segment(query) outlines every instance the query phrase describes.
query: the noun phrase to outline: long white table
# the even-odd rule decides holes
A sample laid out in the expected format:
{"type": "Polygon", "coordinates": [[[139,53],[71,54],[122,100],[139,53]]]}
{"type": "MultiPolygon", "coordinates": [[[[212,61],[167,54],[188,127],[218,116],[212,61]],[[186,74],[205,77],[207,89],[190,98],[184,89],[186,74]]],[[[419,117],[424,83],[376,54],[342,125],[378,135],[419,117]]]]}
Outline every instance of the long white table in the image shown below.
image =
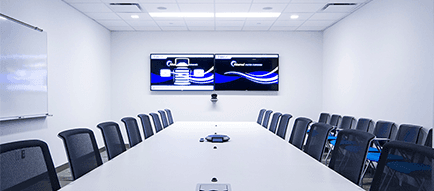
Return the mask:
{"type": "Polygon", "coordinates": [[[349,191],[354,190],[364,190],[359,187],[274,134],[254,122],[177,122],[108,162],[90,172],[61,189],[62,191],[105,190],[121,190],[136,191],[140,190],[159,191],[173,191],[177,190],[194,191],[198,183],[219,184],[226,183],[230,184],[233,191],[310,190],[334,191],[339,190],[349,191]],[[199,142],[199,139],[215,133],[229,135],[231,141],[224,143],[199,142]],[[210,181],[215,177],[218,181],[214,183],[210,181]]]}

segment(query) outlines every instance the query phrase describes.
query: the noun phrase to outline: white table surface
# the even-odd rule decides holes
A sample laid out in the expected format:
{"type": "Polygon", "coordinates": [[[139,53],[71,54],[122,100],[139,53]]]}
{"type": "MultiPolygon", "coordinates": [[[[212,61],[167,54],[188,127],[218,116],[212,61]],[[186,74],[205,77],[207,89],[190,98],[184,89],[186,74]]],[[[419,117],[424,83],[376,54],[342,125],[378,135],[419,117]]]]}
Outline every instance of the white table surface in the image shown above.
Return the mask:
{"type": "Polygon", "coordinates": [[[119,190],[136,191],[140,190],[159,191],[173,191],[177,190],[194,191],[198,183],[212,183],[211,178],[216,177],[219,183],[230,183],[233,191],[256,191],[309,190],[322,191],[329,190],[333,191],[340,190],[364,190],[359,187],[274,134],[254,122],[177,122],[125,152],[75,181],[62,188],[61,191],[106,190],[119,190]],[[199,138],[215,133],[227,135],[231,138],[229,142],[221,143],[199,142],[199,138]],[[212,148],[217,145],[217,149],[212,148]]]}

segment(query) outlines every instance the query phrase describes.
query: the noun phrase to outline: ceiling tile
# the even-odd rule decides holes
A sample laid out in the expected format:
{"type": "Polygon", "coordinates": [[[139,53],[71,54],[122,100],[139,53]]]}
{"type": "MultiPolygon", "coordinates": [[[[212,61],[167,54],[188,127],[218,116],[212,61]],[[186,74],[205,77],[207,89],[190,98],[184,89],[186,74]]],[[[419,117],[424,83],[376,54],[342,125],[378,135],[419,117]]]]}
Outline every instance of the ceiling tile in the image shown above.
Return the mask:
{"type": "Polygon", "coordinates": [[[248,12],[250,9],[251,4],[215,4],[215,12],[248,12]]]}
{"type": "Polygon", "coordinates": [[[101,2],[110,3],[137,3],[140,1],[138,0],[100,0],[101,2]]]}
{"type": "Polygon", "coordinates": [[[63,0],[64,2],[71,3],[92,3],[92,2],[96,3],[100,3],[102,1],[100,0],[63,0]]]}
{"type": "Polygon", "coordinates": [[[221,31],[238,31],[242,30],[242,26],[216,26],[216,30],[221,31]]]}
{"type": "Polygon", "coordinates": [[[247,31],[265,31],[269,30],[270,26],[244,26],[242,30],[247,31]]]}
{"type": "Polygon", "coordinates": [[[80,11],[84,13],[95,12],[104,12],[108,13],[113,11],[107,7],[104,3],[72,3],[74,4],[69,4],[74,7],[80,11]]]}
{"type": "Polygon", "coordinates": [[[214,0],[178,0],[176,1],[180,4],[189,3],[200,3],[213,4],[214,2],[214,0]]]}
{"type": "Polygon", "coordinates": [[[181,27],[183,26],[175,27],[166,26],[164,27],[159,27],[164,31],[185,31],[189,29],[185,26],[181,27]]]}
{"type": "Polygon", "coordinates": [[[249,12],[282,12],[285,8],[287,4],[252,4],[250,9],[249,12]],[[264,8],[273,8],[269,10],[264,10],[264,8]]]}
{"type": "Polygon", "coordinates": [[[127,21],[128,20],[153,20],[153,18],[147,13],[117,13],[118,16],[122,18],[122,19],[127,21]],[[130,16],[135,15],[139,16],[139,18],[133,18],[130,16]]]}
{"type": "Polygon", "coordinates": [[[309,20],[305,22],[304,22],[302,26],[328,26],[332,25],[335,21],[313,21],[309,20]]]}
{"type": "Polygon", "coordinates": [[[233,26],[242,27],[244,25],[244,21],[216,21],[216,26],[228,26],[235,27],[233,26]]]}
{"type": "Polygon", "coordinates": [[[97,20],[99,23],[103,25],[108,27],[115,26],[129,26],[125,21],[119,20],[97,20]]]}
{"type": "Polygon", "coordinates": [[[291,2],[291,0],[253,0],[253,3],[281,3],[286,4],[291,2]]]}
{"type": "Polygon", "coordinates": [[[215,27],[213,26],[188,26],[188,29],[192,31],[214,31],[215,29],[215,27]]]}
{"type": "Polygon", "coordinates": [[[330,5],[326,7],[326,9],[320,11],[323,13],[340,12],[348,13],[354,11],[359,5],[357,4],[355,5],[330,5]]]}
{"type": "Polygon", "coordinates": [[[306,12],[310,13],[311,12],[316,12],[320,10],[324,7],[325,4],[289,4],[284,11],[285,12],[300,12],[298,13],[306,12]]]}
{"type": "Polygon", "coordinates": [[[297,26],[273,26],[268,30],[273,31],[290,31],[295,30],[299,27],[297,26]]]}
{"type": "Polygon", "coordinates": [[[134,29],[132,27],[128,26],[108,26],[107,28],[112,31],[134,31],[134,29]]]}
{"type": "Polygon", "coordinates": [[[177,27],[186,26],[184,21],[172,20],[170,21],[157,21],[155,22],[159,25],[157,26],[164,27],[177,27]]]}
{"type": "Polygon", "coordinates": [[[137,31],[161,31],[160,27],[156,27],[140,26],[132,26],[132,28],[133,28],[137,31]]]}
{"type": "Polygon", "coordinates": [[[200,26],[210,27],[210,26],[214,27],[215,24],[214,21],[196,21],[198,20],[194,21],[193,20],[191,21],[185,21],[185,22],[188,27],[195,26],[195,27],[200,26]]]}
{"type": "Polygon", "coordinates": [[[233,4],[231,3],[237,4],[241,3],[244,4],[248,4],[252,3],[252,0],[215,0],[215,4],[233,4]]]}
{"type": "Polygon", "coordinates": [[[253,27],[269,27],[275,22],[273,21],[264,21],[258,20],[260,21],[246,21],[244,24],[245,28],[246,26],[253,27]]]}
{"type": "Polygon", "coordinates": [[[150,4],[154,3],[158,4],[165,3],[177,3],[177,0],[137,0],[141,3],[150,3],[150,4]]]}
{"type": "Polygon", "coordinates": [[[84,13],[88,16],[93,19],[98,20],[112,20],[121,19],[118,15],[112,12],[108,13],[84,13]]]}
{"type": "Polygon", "coordinates": [[[126,21],[127,23],[128,24],[133,27],[143,26],[144,27],[158,27],[158,25],[153,21],[126,21]]]}
{"type": "Polygon", "coordinates": [[[185,12],[214,12],[214,4],[178,4],[180,11],[185,12]]]}
{"type": "Polygon", "coordinates": [[[332,2],[332,0],[292,0],[291,3],[322,3],[326,4],[324,3],[332,2]]]}
{"type": "Polygon", "coordinates": [[[326,28],[328,27],[326,26],[302,26],[298,28],[297,27],[297,31],[321,31],[325,29],[326,28]]]}
{"type": "Polygon", "coordinates": [[[297,26],[297,27],[303,24],[305,22],[303,21],[277,21],[272,25],[275,26],[284,26],[288,27],[289,26],[293,27],[297,26]]]}
{"type": "Polygon", "coordinates": [[[349,13],[318,13],[314,14],[311,18],[310,16],[310,20],[338,20],[342,18],[348,14],[349,13]]]}

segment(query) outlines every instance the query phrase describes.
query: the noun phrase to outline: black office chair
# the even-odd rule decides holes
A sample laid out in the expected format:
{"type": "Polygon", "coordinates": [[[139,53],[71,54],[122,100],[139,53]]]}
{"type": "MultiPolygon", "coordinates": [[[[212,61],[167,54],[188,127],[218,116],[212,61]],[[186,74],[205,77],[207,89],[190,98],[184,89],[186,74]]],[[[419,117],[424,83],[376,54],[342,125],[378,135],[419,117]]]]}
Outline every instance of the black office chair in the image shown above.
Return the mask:
{"type": "Polygon", "coordinates": [[[163,128],[167,128],[169,125],[165,111],[161,110],[158,110],[158,112],[160,115],[163,127],[163,128]]]}
{"type": "Polygon", "coordinates": [[[347,129],[339,132],[338,134],[337,141],[333,150],[331,160],[329,164],[329,167],[348,179],[354,183],[359,185],[361,181],[363,171],[365,164],[367,152],[371,142],[375,137],[373,134],[352,129],[347,129]]]}
{"type": "Polygon", "coordinates": [[[311,119],[303,117],[300,117],[295,120],[290,137],[289,142],[290,143],[297,147],[297,148],[302,149],[303,146],[306,133],[309,126],[312,121],[311,119]]]}
{"type": "Polygon", "coordinates": [[[426,191],[430,191],[434,190],[432,168],[434,156],[434,149],[424,146],[406,142],[398,141],[393,141],[385,144],[370,188],[371,191],[407,191],[411,190],[426,191]]]}
{"type": "Polygon", "coordinates": [[[327,124],[329,122],[330,118],[330,114],[328,113],[320,113],[320,114],[319,118],[318,123],[325,123],[327,124]]]}
{"type": "Polygon", "coordinates": [[[292,117],[292,115],[288,114],[283,114],[280,118],[280,120],[277,131],[277,135],[283,139],[285,139],[286,135],[287,128],[289,123],[289,121],[292,117]]]}
{"type": "Polygon", "coordinates": [[[327,138],[333,128],[330,124],[322,123],[316,123],[312,125],[311,126],[306,144],[304,147],[304,152],[308,154],[320,162],[321,162],[323,153],[324,151],[327,138]]]}
{"type": "Polygon", "coordinates": [[[395,139],[397,141],[401,141],[417,144],[420,132],[422,128],[422,126],[407,124],[403,124],[399,126],[399,127],[397,135],[395,139]]]}
{"type": "Polygon", "coordinates": [[[131,117],[125,117],[120,120],[124,123],[127,133],[130,147],[133,147],[142,141],[141,135],[139,130],[137,121],[135,118],[131,117]]]}
{"type": "Polygon", "coordinates": [[[428,147],[432,147],[432,142],[433,134],[432,136],[433,130],[433,128],[431,128],[428,132],[426,140],[424,145],[428,147]]]}
{"type": "Polygon", "coordinates": [[[357,121],[356,128],[354,129],[359,130],[365,132],[373,133],[373,123],[372,119],[365,118],[361,118],[357,121]]]}
{"type": "Polygon", "coordinates": [[[77,129],[66,130],[59,133],[58,135],[63,141],[66,152],[68,159],[71,172],[74,180],[78,179],[80,177],[90,171],[94,169],[103,164],[95,138],[93,131],[89,129],[85,128],[75,128],[77,129]]]}
{"type": "Polygon", "coordinates": [[[169,125],[172,125],[174,122],[172,114],[170,109],[163,109],[166,111],[168,119],[169,125]]]}
{"type": "Polygon", "coordinates": [[[153,132],[151,123],[148,115],[144,114],[138,114],[139,119],[140,118],[144,134],[144,138],[146,139],[152,136],[153,136],[154,132],[153,132]]]}
{"type": "Polygon", "coordinates": [[[333,114],[330,119],[330,122],[328,124],[332,125],[334,128],[338,128],[337,127],[339,124],[342,118],[341,115],[335,114],[333,114]]]}
{"type": "Polygon", "coordinates": [[[108,157],[109,161],[110,160],[122,153],[126,151],[125,143],[124,143],[120,130],[119,125],[115,122],[104,122],[97,125],[97,127],[101,130],[106,148],[108,157]]]}
{"type": "Polygon", "coordinates": [[[274,112],[276,113],[273,113],[272,118],[270,125],[269,130],[274,133],[276,132],[277,124],[278,126],[279,118],[280,118],[282,114],[278,112],[274,112]]]}
{"type": "Polygon", "coordinates": [[[19,141],[1,144],[0,147],[0,191],[29,190],[36,190],[41,191],[56,190],[60,190],[60,185],[48,146],[45,142],[38,140],[27,140],[23,141],[19,141]]]}
{"type": "Polygon", "coordinates": [[[258,124],[262,125],[263,117],[266,110],[267,109],[261,109],[259,112],[257,122],[258,124]]]}
{"type": "Polygon", "coordinates": [[[268,129],[268,125],[270,116],[273,111],[271,110],[267,110],[264,115],[264,120],[263,118],[262,126],[268,129]]]}
{"type": "Polygon", "coordinates": [[[161,122],[158,115],[159,114],[153,113],[148,114],[151,115],[152,118],[154,123],[155,132],[157,133],[163,129],[162,126],[161,122]]]}

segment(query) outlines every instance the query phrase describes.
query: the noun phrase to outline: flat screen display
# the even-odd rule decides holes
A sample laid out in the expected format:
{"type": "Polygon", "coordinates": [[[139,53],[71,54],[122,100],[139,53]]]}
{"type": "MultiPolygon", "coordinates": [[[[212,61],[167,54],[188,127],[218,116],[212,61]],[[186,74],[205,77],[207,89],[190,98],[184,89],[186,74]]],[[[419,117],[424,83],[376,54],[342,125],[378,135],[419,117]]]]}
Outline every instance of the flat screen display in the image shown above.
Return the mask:
{"type": "Polygon", "coordinates": [[[154,91],[163,90],[183,91],[188,90],[194,91],[201,90],[214,90],[214,54],[150,54],[151,78],[151,84],[150,89],[154,91]]]}
{"type": "Polygon", "coordinates": [[[278,71],[279,54],[215,54],[215,83],[214,90],[247,90],[270,91],[278,91],[279,78],[278,71]]]}

